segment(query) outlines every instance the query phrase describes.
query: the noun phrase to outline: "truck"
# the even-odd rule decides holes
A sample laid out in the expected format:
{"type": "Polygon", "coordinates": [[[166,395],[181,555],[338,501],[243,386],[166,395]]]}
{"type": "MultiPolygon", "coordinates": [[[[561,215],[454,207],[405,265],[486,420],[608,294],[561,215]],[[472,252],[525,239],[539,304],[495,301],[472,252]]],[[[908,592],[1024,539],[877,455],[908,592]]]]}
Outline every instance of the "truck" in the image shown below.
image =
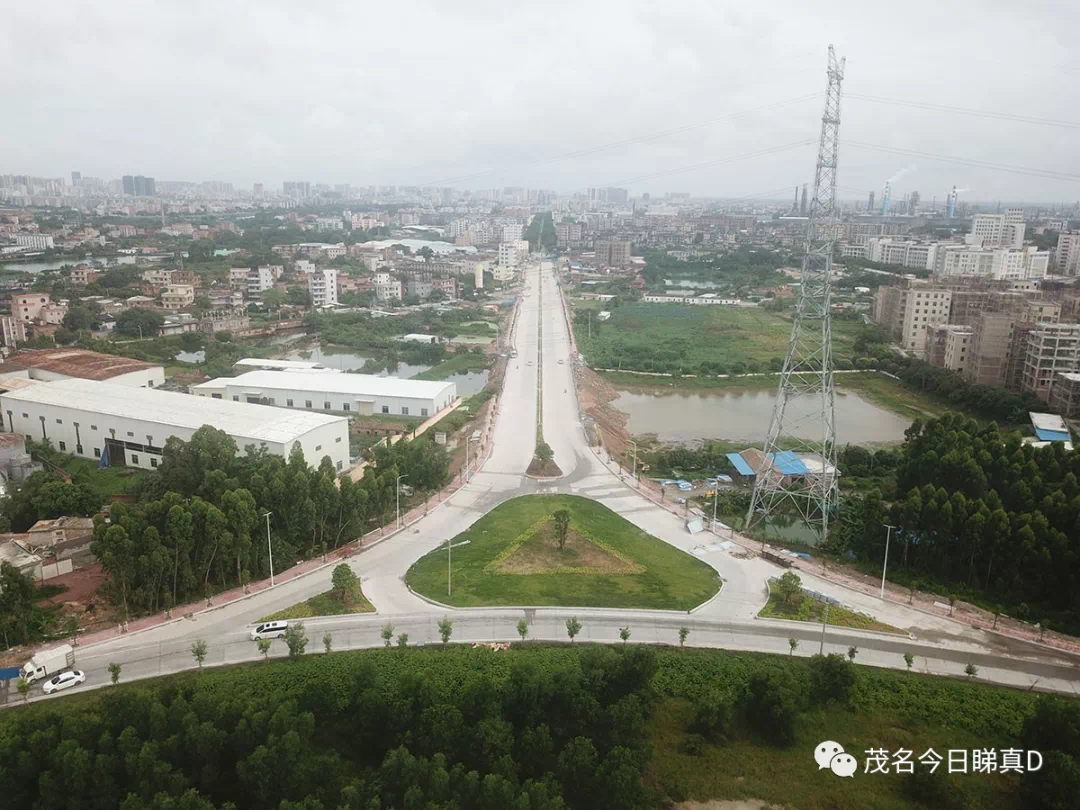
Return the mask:
{"type": "Polygon", "coordinates": [[[74,649],[69,645],[63,645],[53,649],[36,653],[22,668],[20,677],[31,683],[40,679],[52,676],[66,669],[73,667],[75,662],[75,656],[74,649]]]}

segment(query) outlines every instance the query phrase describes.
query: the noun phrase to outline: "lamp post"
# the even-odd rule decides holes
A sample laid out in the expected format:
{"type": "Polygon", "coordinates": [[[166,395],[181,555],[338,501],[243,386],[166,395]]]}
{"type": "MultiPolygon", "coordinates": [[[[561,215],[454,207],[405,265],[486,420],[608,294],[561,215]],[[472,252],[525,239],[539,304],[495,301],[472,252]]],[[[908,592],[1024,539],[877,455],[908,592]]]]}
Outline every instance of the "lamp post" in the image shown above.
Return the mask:
{"type": "Polygon", "coordinates": [[[636,465],[637,453],[637,443],[631,439],[630,442],[633,446],[634,451],[633,458],[633,479],[636,486],[637,483],[636,465]]]}
{"type": "Polygon", "coordinates": [[[270,525],[270,518],[273,512],[268,512],[264,514],[266,520],[268,549],[269,555],[270,570],[271,586],[273,587],[275,583],[274,580],[274,576],[272,552],[270,525]]]}
{"type": "Polygon", "coordinates": [[[397,476],[396,483],[396,505],[397,527],[401,529],[400,504],[400,480],[403,478],[408,477],[406,473],[401,475],[397,476]]]}
{"type": "Polygon", "coordinates": [[[891,531],[897,527],[885,523],[887,530],[887,537],[881,584],[880,597],[884,601],[884,592],[888,558],[889,544],[891,533],[891,531]]]}

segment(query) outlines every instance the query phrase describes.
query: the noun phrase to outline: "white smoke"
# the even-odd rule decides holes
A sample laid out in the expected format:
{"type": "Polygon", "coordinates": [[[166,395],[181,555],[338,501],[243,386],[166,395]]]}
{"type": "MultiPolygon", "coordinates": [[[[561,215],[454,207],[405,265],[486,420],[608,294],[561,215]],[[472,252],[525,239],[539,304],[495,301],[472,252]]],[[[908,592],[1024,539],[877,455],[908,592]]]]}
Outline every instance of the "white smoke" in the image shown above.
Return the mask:
{"type": "Polygon", "coordinates": [[[894,184],[906,175],[912,173],[917,170],[917,166],[914,164],[902,169],[897,172],[886,181],[891,184],[894,184]]]}
{"type": "Polygon", "coordinates": [[[967,193],[971,190],[970,189],[965,187],[966,188],[956,188],[955,191],[956,194],[967,193]]]}

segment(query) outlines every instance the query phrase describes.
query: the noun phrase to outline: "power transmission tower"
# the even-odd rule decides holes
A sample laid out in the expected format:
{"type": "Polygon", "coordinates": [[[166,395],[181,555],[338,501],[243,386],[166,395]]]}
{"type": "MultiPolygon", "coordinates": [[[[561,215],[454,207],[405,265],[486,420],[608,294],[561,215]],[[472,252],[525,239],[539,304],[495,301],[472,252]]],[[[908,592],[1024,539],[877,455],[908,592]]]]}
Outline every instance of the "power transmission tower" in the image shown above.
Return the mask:
{"type": "Polygon", "coordinates": [[[782,370],[777,395],[761,460],[754,467],[758,470],[746,522],[747,528],[783,512],[789,514],[792,507],[804,523],[820,531],[821,540],[826,538],[830,517],[837,504],[837,495],[833,365],[831,339],[831,296],[832,260],[838,224],[836,190],[841,91],[845,60],[837,60],[832,45],[828,50],[827,88],[812,197],[809,208],[805,249],[789,344],[782,370]]]}

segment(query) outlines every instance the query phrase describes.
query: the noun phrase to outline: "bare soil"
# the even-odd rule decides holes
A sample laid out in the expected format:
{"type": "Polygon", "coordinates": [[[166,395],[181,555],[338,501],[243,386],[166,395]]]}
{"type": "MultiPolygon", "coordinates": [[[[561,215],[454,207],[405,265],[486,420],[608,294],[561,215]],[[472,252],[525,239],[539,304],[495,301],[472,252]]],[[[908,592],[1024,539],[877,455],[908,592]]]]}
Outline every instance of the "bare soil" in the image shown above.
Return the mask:
{"type": "Polygon", "coordinates": [[[591,419],[600,435],[601,442],[614,456],[623,453],[630,447],[629,442],[631,435],[627,429],[628,415],[611,405],[612,401],[617,398],[618,392],[598,374],[588,368],[581,368],[577,375],[580,407],[584,415],[591,419]]]}
{"type": "Polygon", "coordinates": [[[526,474],[537,477],[561,477],[563,473],[554,460],[541,461],[535,456],[531,461],[526,471],[526,474]]]}
{"type": "Polygon", "coordinates": [[[582,535],[571,525],[564,548],[558,548],[557,534],[553,520],[549,520],[540,526],[533,535],[508,557],[495,566],[499,573],[521,575],[526,574],[572,572],[606,574],[635,574],[644,571],[644,567],[631,561],[620,559],[582,535]]]}

